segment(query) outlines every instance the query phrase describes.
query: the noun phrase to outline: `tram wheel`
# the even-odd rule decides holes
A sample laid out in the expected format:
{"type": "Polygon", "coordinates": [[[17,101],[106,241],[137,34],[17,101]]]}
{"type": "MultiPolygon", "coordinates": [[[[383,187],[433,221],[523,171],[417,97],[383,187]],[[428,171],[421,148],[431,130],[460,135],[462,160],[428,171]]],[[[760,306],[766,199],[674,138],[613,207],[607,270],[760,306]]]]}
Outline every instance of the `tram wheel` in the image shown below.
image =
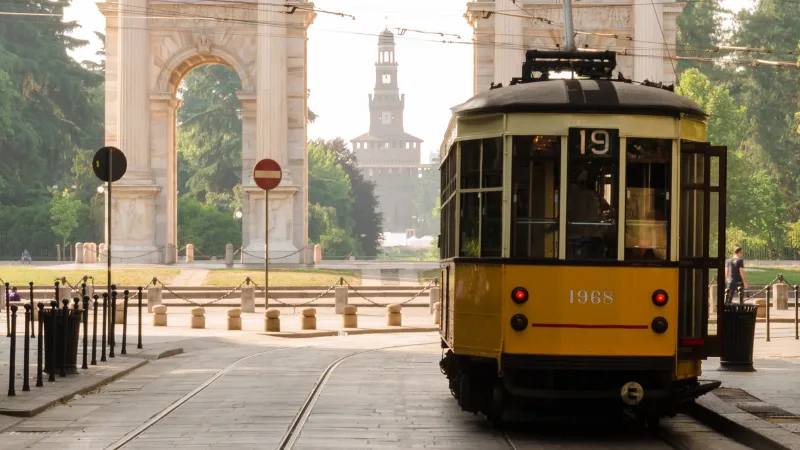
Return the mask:
{"type": "Polygon", "coordinates": [[[495,380],[491,390],[487,417],[490,423],[497,428],[502,428],[504,424],[503,417],[505,409],[506,399],[505,390],[501,380],[495,380]]]}

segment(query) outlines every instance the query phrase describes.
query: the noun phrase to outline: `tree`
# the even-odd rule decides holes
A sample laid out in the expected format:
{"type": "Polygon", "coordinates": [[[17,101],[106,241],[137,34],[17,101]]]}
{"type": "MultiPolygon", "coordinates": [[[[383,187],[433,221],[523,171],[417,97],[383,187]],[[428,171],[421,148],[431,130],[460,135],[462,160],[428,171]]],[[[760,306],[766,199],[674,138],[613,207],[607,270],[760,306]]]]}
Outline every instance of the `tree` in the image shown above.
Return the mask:
{"type": "Polygon", "coordinates": [[[208,255],[224,255],[225,247],[229,242],[236,248],[240,247],[242,239],[241,227],[232,214],[227,214],[218,210],[213,206],[204,204],[195,199],[185,197],[178,199],[178,239],[181,246],[190,243],[194,245],[197,250],[208,255]]]}
{"type": "Polygon", "coordinates": [[[437,166],[439,161],[439,153],[431,155],[431,162],[434,167],[424,170],[415,187],[414,202],[417,218],[419,236],[435,234],[438,235],[439,230],[438,209],[440,197],[439,195],[440,187],[440,173],[437,166]]]}
{"type": "MultiPolygon", "coordinates": [[[[721,8],[718,0],[710,0],[701,2],[688,2],[677,19],[677,55],[682,56],[701,56],[704,49],[713,49],[723,38],[723,32],[720,15],[721,8]]],[[[709,74],[714,73],[715,69],[706,63],[682,60],[678,60],[677,69],[679,75],[690,68],[701,68],[709,74]]]]}
{"type": "MultiPolygon", "coordinates": [[[[800,72],[795,68],[765,67],[743,68],[743,75],[739,78],[741,104],[746,107],[746,115],[749,122],[753,124],[752,135],[758,162],[778,180],[784,203],[788,209],[792,222],[800,218],[800,137],[797,131],[798,125],[795,115],[798,111],[798,99],[800,95],[800,72]]],[[[758,48],[764,47],[775,51],[798,48],[797,31],[800,27],[800,4],[775,0],[761,0],[752,12],[743,9],[737,16],[739,26],[732,37],[734,45],[758,48]]],[[[791,61],[796,62],[798,57],[774,52],[769,59],[791,61]]]]}
{"type": "Polygon", "coordinates": [[[318,143],[310,143],[308,152],[309,168],[308,178],[309,182],[309,240],[321,243],[324,251],[339,256],[364,254],[360,244],[355,234],[354,201],[351,191],[351,185],[349,177],[338,161],[335,154],[326,150],[324,146],[318,143]]]}
{"type": "Polygon", "coordinates": [[[375,184],[365,179],[360,171],[355,153],[351,152],[342,138],[326,141],[320,139],[311,142],[310,146],[322,147],[327,152],[333,155],[336,161],[342,168],[350,181],[353,202],[354,235],[360,242],[363,253],[367,256],[377,256],[380,247],[383,224],[382,214],[378,210],[378,201],[375,192],[375,184]]]}
{"type": "Polygon", "coordinates": [[[54,189],[52,193],[52,199],[50,205],[50,214],[53,224],[51,229],[62,238],[62,243],[66,246],[69,238],[78,226],[78,217],[81,212],[82,206],[88,211],[88,207],[81,204],[80,200],[67,189],[60,191],[54,189]]]}

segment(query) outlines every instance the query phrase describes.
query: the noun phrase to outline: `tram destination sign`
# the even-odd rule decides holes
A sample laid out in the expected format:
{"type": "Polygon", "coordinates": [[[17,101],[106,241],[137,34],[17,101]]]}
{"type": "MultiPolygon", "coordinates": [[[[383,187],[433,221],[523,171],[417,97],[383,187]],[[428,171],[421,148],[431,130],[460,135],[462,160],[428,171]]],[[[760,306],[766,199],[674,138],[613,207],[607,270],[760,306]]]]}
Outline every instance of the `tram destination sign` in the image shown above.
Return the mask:
{"type": "Polygon", "coordinates": [[[619,129],[583,128],[570,128],[568,136],[568,153],[570,158],[610,159],[617,158],[619,154],[619,129]]]}

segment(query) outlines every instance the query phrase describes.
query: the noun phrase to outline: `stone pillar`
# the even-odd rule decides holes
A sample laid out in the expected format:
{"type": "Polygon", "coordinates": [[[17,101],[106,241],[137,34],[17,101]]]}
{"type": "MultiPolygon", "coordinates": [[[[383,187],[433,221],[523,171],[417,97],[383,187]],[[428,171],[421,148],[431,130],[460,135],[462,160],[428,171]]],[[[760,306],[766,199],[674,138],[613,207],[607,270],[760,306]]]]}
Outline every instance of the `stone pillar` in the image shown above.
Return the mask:
{"type": "Polygon", "coordinates": [[[147,288],[147,309],[148,313],[154,312],[154,307],[162,304],[162,286],[152,286],[147,288]]]}
{"type": "Polygon", "coordinates": [[[175,264],[177,261],[177,249],[175,245],[176,244],[168,243],[165,249],[165,264],[175,264]]]}
{"type": "Polygon", "coordinates": [[[358,328],[357,319],[357,307],[354,305],[347,305],[343,308],[342,325],[343,328],[358,328]]]}
{"type": "Polygon", "coordinates": [[[153,308],[152,325],[155,326],[162,326],[167,327],[167,307],[164,305],[157,305],[153,308]]]}
{"type": "Polygon", "coordinates": [[[268,309],[265,313],[265,331],[270,332],[280,332],[280,318],[279,320],[280,311],[276,309],[268,309]]]}
{"type": "Polygon", "coordinates": [[[391,304],[387,306],[387,326],[402,326],[401,311],[402,307],[398,304],[391,304]]]}
{"type": "Polygon", "coordinates": [[[118,72],[118,101],[117,105],[118,115],[118,147],[125,153],[127,160],[127,179],[148,179],[150,175],[150,111],[148,82],[150,78],[149,70],[151,66],[149,36],[147,20],[142,12],[148,8],[148,0],[119,0],[119,24],[118,33],[119,39],[118,54],[120,66],[118,72]]]}
{"type": "Polygon", "coordinates": [[[98,246],[98,261],[101,263],[106,263],[106,247],[105,243],[100,243],[98,246]]]}
{"type": "Polygon", "coordinates": [[[233,245],[229,243],[227,243],[225,249],[226,252],[225,257],[225,265],[228,267],[233,267],[233,245]]]}
{"type": "Polygon", "coordinates": [[[85,256],[84,249],[84,244],[80,242],[79,242],[75,244],[75,262],[76,264],[80,264],[84,263],[85,256]]]}
{"type": "Polygon", "coordinates": [[[98,262],[97,251],[97,244],[93,242],[94,243],[90,243],[90,249],[91,263],[95,264],[98,262]]]}
{"type": "Polygon", "coordinates": [[[59,291],[59,298],[60,300],[67,299],[72,300],[72,289],[67,285],[62,285],[58,287],[59,291]]]}
{"type": "Polygon", "coordinates": [[[230,308],[226,310],[227,314],[227,330],[242,330],[242,325],[241,310],[238,308],[230,308]]]}
{"type": "MultiPolygon", "coordinates": [[[[277,8],[273,8],[267,0],[258,0],[257,53],[256,67],[257,77],[257,99],[256,156],[258,160],[268,158],[276,160],[285,169],[288,163],[286,155],[288,118],[286,96],[287,84],[286,61],[286,27],[280,25],[286,22],[286,15],[277,8]]],[[[284,179],[290,181],[291,176],[284,171],[284,179]]]]}
{"type": "Polygon", "coordinates": [[[316,330],[316,308],[306,308],[302,310],[301,329],[304,330],[316,330]]]}
{"type": "Polygon", "coordinates": [[[205,329],[205,308],[201,307],[196,307],[191,310],[191,322],[190,327],[194,329],[205,329]]]}
{"type": "Polygon", "coordinates": [[[57,261],[60,262],[62,261],[62,257],[61,248],[60,244],[56,244],[56,253],[57,261]]]}
{"type": "Polygon", "coordinates": [[[193,244],[187,244],[186,249],[185,263],[193,263],[194,261],[194,248],[193,244]]]}
{"type": "MultiPolygon", "coordinates": [[[[523,63],[525,59],[525,51],[523,43],[523,23],[525,19],[508,15],[496,14],[492,16],[494,20],[494,82],[508,86],[512,78],[521,76],[523,63]]],[[[495,0],[494,11],[518,11],[521,16],[526,14],[514,5],[514,0],[495,0]]],[[[564,39],[562,35],[561,42],[564,39]]]]}
{"type": "Polygon", "coordinates": [[[321,263],[322,259],[322,247],[318,244],[314,246],[314,255],[313,260],[315,264],[321,263]]]}
{"type": "MultiPolygon", "coordinates": [[[[164,253],[163,260],[165,264],[172,264],[177,262],[177,257],[170,254],[169,249],[177,245],[177,154],[175,146],[176,118],[176,113],[181,101],[171,92],[151,92],[149,98],[150,102],[151,166],[154,183],[162,188],[155,198],[155,208],[157,212],[155,219],[155,245],[159,248],[164,247],[164,253]]],[[[168,85],[159,88],[169,90],[168,85]]]]}
{"type": "MultiPolygon", "coordinates": [[[[137,263],[152,264],[161,263],[161,255],[156,244],[156,197],[162,189],[158,186],[152,185],[125,184],[126,176],[121,182],[113,184],[111,258],[126,258],[124,263],[137,263]]],[[[127,172],[130,173],[130,159],[127,172]]],[[[108,202],[108,189],[105,195],[108,202]]],[[[108,234],[106,229],[106,243],[108,234]]]]}
{"type": "Polygon", "coordinates": [[[124,307],[124,298],[120,296],[120,297],[117,298],[116,305],[115,320],[115,324],[123,324],[123,320],[124,318],[123,316],[125,308],[124,307]]]}
{"type": "Polygon", "coordinates": [[[774,304],[777,310],[788,310],[789,285],[784,283],[780,283],[772,285],[773,292],[774,304]]]}
{"type": "Polygon", "coordinates": [[[244,312],[251,313],[255,312],[255,286],[243,286],[241,289],[241,311],[244,312]]]}
{"type": "Polygon", "coordinates": [[[709,316],[716,316],[717,311],[716,308],[716,298],[719,286],[715,284],[709,286],[709,303],[708,301],[709,309],[709,316]]]}
{"type": "Polygon", "coordinates": [[[440,301],[440,286],[431,286],[429,293],[429,312],[434,314],[434,305],[440,301]]]}
{"type": "Polygon", "coordinates": [[[632,12],[633,38],[635,42],[637,56],[633,61],[633,72],[631,78],[638,81],[650,80],[658,82],[664,80],[664,39],[662,34],[664,4],[660,2],[651,3],[647,0],[633,0],[632,12]]]}
{"type": "Polygon", "coordinates": [[[337,286],[334,288],[335,292],[335,314],[343,314],[344,308],[348,302],[348,287],[344,286],[337,286]]]}

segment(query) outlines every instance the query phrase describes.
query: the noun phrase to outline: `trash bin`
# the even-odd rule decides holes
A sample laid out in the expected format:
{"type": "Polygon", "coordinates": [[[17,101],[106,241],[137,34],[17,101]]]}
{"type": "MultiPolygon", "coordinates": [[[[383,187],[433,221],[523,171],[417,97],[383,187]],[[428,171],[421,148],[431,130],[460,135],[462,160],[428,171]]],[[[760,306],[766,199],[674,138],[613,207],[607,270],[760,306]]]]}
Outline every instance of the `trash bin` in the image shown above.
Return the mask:
{"type": "Polygon", "coordinates": [[[753,361],[754,337],[758,304],[749,304],[729,303],[724,305],[723,318],[723,334],[722,351],[719,371],[754,372],[753,361]]]}
{"type": "Polygon", "coordinates": [[[65,371],[69,374],[74,374],[78,373],[77,366],[77,354],[79,343],[79,337],[82,315],[82,310],[76,310],[70,309],[66,318],[67,334],[67,339],[64,343],[64,328],[65,321],[63,308],[55,311],[49,311],[45,314],[44,327],[45,331],[44,342],[45,347],[44,360],[45,365],[43,371],[47,373],[59,373],[61,368],[62,360],[62,356],[66,351],[65,366],[65,371]],[[54,363],[55,367],[51,367],[51,358],[49,353],[54,347],[54,363]],[[55,320],[53,320],[53,313],[55,312],[55,320]]]}

